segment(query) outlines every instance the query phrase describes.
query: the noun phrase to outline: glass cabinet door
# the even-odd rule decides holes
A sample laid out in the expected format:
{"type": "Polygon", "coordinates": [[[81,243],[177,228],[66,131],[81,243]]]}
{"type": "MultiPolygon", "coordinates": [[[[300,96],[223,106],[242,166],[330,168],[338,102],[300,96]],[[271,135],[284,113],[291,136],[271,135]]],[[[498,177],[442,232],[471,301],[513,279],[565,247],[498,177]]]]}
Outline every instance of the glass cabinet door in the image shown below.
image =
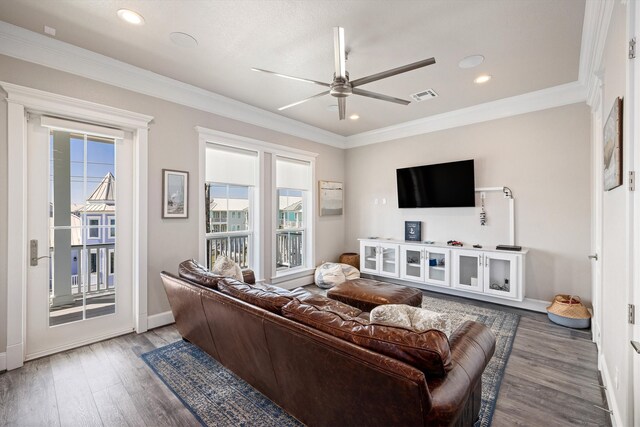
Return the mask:
{"type": "Polygon", "coordinates": [[[517,298],[516,274],[517,258],[513,255],[497,253],[485,254],[484,267],[484,291],[485,293],[503,297],[517,298]]]}
{"type": "Polygon", "coordinates": [[[378,271],[378,245],[374,243],[365,242],[361,242],[361,251],[360,249],[361,257],[360,263],[361,267],[360,270],[364,272],[377,273],[378,271]]]}
{"type": "Polygon", "coordinates": [[[457,250],[453,252],[455,257],[455,277],[454,286],[458,288],[473,291],[482,291],[483,289],[483,254],[477,251],[459,251],[457,250]]]}
{"type": "Polygon", "coordinates": [[[399,258],[398,254],[399,250],[399,246],[391,244],[379,244],[380,263],[380,267],[379,274],[387,276],[398,277],[399,269],[398,271],[399,258]]]}
{"type": "Polygon", "coordinates": [[[436,284],[450,286],[450,281],[449,275],[450,269],[449,263],[450,255],[449,250],[445,249],[434,249],[432,250],[426,251],[425,261],[426,281],[436,284]]]}
{"type": "Polygon", "coordinates": [[[401,271],[400,273],[401,277],[411,280],[424,280],[424,249],[414,246],[400,246],[401,256],[401,271]]]}

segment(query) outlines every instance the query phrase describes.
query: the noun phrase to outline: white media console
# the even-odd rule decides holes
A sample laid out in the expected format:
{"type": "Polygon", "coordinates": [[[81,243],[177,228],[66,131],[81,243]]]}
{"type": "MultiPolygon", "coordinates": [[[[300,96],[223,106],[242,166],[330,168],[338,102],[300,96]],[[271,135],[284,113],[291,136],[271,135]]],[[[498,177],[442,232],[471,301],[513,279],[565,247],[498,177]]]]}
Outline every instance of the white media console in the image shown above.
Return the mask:
{"type": "Polygon", "coordinates": [[[412,282],[415,287],[436,291],[454,290],[462,291],[472,298],[491,300],[495,298],[503,299],[507,305],[509,300],[519,302],[524,300],[525,270],[525,257],[528,250],[524,248],[518,252],[490,249],[478,249],[470,247],[455,247],[444,244],[428,244],[421,242],[397,241],[385,239],[360,239],[360,269],[362,273],[412,282]]]}

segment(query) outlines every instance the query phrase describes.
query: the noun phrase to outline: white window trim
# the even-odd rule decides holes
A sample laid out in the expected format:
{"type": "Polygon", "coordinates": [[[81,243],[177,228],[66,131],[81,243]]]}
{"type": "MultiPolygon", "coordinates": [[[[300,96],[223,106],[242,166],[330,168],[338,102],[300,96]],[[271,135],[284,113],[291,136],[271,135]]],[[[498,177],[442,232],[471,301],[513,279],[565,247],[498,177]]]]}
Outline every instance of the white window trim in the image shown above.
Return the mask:
{"type": "Polygon", "coordinates": [[[108,238],[112,239],[116,237],[115,230],[116,227],[115,222],[116,218],[112,216],[108,216],[110,217],[107,217],[108,225],[109,225],[108,238]]]}
{"type": "MultiPolygon", "coordinates": [[[[108,276],[113,276],[115,273],[115,265],[112,265],[111,258],[111,254],[115,254],[115,249],[114,249],[109,248],[107,254],[107,268],[108,276]],[[112,270],[112,266],[113,268],[113,273],[112,270]]],[[[114,263],[112,264],[115,264],[115,260],[114,258],[114,263]]],[[[108,288],[108,283],[107,286],[108,288]]]]}
{"type": "MultiPolygon", "coordinates": [[[[254,225],[253,229],[258,241],[254,249],[254,271],[257,281],[264,281],[263,276],[265,272],[266,262],[272,262],[264,259],[263,254],[266,253],[267,245],[271,246],[272,250],[275,245],[275,234],[270,230],[263,231],[262,223],[267,227],[273,227],[274,214],[270,212],[270,221],[264,218],[264,201],[275,187],[275,178],[272,177],[273,188],[267,189],[265,183],[264,174],[265,176],[264,160],[265,154],[280,155],[313,163],[311,181],[313,194],[315,195],[315,161],[318,154],[311,152],[223,132],[199,126],[194,127],[199,136],[199,167],[198,180],[199,188],[203,188],[206,180],[206,146],[207,142],[254,151],[258,152],[257,171],[256,175],[258,179],[255,198],[256,206],[252,220],[254,225]]],[[[205,211],[204,193],[200,192],[199,197],[199,257],[202,263],[206,260],[205,221],[204,217],[205,211]]],[[[311,211],[316,212],[316,196],[311,198],[311,211]]],[[[314,233],[316,215],[312,215],[311,232],[314,233]]],[[[309,254],[311,259],[315,259],[313,244],[309,254]]],[[[312,242],[315,242],[315,234],[312,234],[312,242]]]]}
{"type": "Polygon", "coordinates": [[[147,260],[148,172],[148,126],[154,117],[82,100],[0,81],[0,86],[7,94],[7,133],[8,187],[7,202],[13,208],[8,211],[8,223],[7,246],[16,250],[8,251],[7,264],[7,331],[6,370],[19,368],[24,364],[26,335],[26,295],[27,267],[29,259],[27,230],[26,226],[27,202],[27,129],[25,122],[27,112],[34,111],[82,121],[115,126],[133,133],[134,153],[136,161],[134,176],[134,263],[133,281],[134,295],[134,328],[139,333],[147,331],[147,260]]]}
{"type": "Polygon", "coordinates": [[[100,223],[101,217],[102,216],[96,215],[86,215],[87,225],[88,234],[87,235],[87,239],[93,239],[102,240],[102,228],[103,228],[100,223]],[[97,237],[93,237],[91,236],[91,232],[92,230],[96,230],[98,231],[98,235],[97,237]],[[98,221],[98,225],[96,226],[91,226],[90,223],[93,219],[98,221]]]}

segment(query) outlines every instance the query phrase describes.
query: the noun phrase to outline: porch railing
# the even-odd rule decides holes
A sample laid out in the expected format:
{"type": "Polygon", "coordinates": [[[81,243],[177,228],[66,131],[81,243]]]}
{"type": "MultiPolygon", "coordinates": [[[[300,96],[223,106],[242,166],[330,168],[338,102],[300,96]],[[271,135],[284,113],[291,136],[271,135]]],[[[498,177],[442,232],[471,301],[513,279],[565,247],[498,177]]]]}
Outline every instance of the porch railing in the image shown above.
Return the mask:
{"type": "Polygon", "coordinates": [[[276,235],[276,267],[278,270],[297,267],[303,265],[304,248],[303,233],[302,231],[279,231],[276,235]]]}
{"type": "Polygon", "coordinates": [[[208,236],[206,244],[208,265],[207,268],[212,268],[216,259],[220,256],[226,256],[232,259],[243,269],[249,267],[249,262],[248,258],[249,254],[249,234],[236,235],[218,236],[208,236]]]}

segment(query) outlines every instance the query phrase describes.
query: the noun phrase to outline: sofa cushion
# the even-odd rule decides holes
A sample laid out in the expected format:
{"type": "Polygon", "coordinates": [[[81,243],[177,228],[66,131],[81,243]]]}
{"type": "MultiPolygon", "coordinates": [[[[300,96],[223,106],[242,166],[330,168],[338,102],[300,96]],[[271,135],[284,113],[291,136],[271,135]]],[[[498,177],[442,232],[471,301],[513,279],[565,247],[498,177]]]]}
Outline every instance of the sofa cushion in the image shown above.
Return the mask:
{"type": "Polygon", "coordinates": [[[179,268],[179,276],[188,280],[190,280],[203,286],[215,289],[218,289],[218,282],[225,277],[213,273],[193,259],[180,263],[179,268]]]}
{"type": "Polygon", "coordinates": [[[261,284],[251,285],[229,278],[223,278],[218,284],[218,290],[224,293],[232,296],[238,299],[269,311],[277,314],[281,314],[281,308],[288,303],[295,297],[299,297],[303,298],[311,294],[300,287],[291,291],[276,286],[261,284]]]}
{"type": "Polygon", "coordinates": [[[423,332],[433,328],[447,333],[450,329],[450,321],[447,315],[424,309],[401,304],[388,304],[375,307],[370,314],[370,319],[371,323],[390,326],[395,326],[410,329],[416,332],[423,332]]]}
{"type": "Polygon", "coordinates": [[[334,312],[351,317],[356,317],[361,316],[362,310],[351,306],[336,300],[333,300],[324,296],[316,294],[309,294],[308,296],[298,297],[300,301],[306,304],[311,305],[321,310],[334,312]]]}
{"type": "Polygon", "coordinates": [[[368,349],[394,358],[409,364],[421,370],[427,377],[436,378],[445,376],[447,371],[451,370],[452,366],[449,342],[446,336],[443,332],[433,329],[420,333],[401,328],[372,324],[363,319],[351,317],[329,311],[320,310],[312,305],[303,303],[299,299],[294,299],[282,308],[282,313],[286,317],[368,349]]]}

